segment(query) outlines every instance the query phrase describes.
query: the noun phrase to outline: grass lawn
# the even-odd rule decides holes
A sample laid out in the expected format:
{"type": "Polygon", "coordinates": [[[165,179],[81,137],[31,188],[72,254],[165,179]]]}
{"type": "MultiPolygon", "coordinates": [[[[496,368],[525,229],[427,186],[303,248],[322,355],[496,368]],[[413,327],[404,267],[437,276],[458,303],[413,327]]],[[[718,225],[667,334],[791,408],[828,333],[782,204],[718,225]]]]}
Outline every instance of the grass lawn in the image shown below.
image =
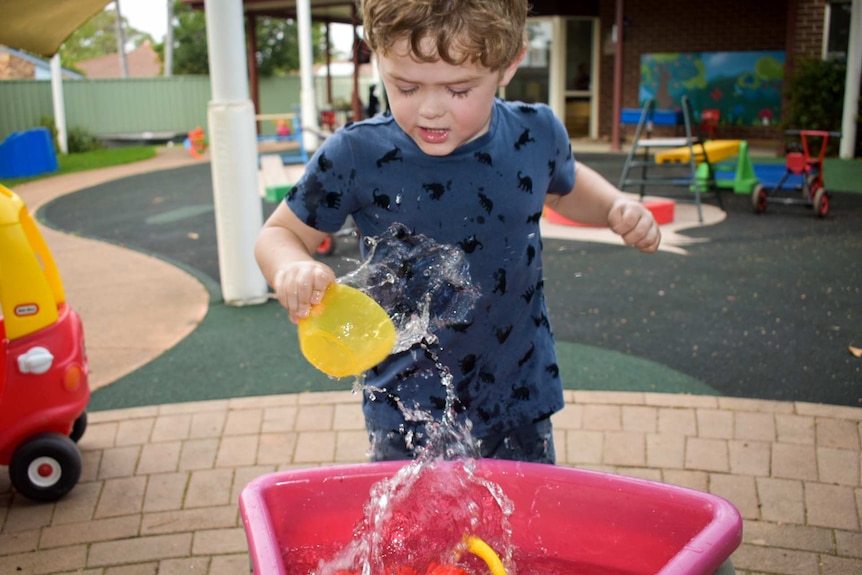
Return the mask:
{"type": "Polygon", "coordinates": [[[127,147],[105,149],[65,155],[58,155],[59,170],[31,177],[6,179],[2,183],[6,186],[11,188],[24,183],[53,176],[107,167],[135,162],[153,158],[156,154],[156,148],[152,146],[133,146],[127,147]]]}
{"type": "Polygon", "coordinates": [[[862,159],[858,158],[850,159],[826,158],[824,161],[824,182],[827,190],[853,192],[862,193],[862,159]]]}

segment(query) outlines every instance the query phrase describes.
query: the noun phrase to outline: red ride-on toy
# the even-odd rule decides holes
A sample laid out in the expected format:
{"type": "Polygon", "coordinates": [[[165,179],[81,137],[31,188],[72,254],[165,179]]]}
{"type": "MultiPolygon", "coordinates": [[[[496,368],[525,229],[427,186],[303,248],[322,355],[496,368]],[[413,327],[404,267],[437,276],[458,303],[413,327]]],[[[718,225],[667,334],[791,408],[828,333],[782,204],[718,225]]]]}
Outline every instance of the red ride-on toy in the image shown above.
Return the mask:
{"type": "Polygon", "coordinates": [[[86,408],[90,395],[83,329],[80,317],[66,302],[62,284],[56,264],[34,221],[20,197],[0,184],[0,330],[0,465],[8,465],[12,486],[24,496],[37,501],[53,501],[65,495],[76,485],[81,475],[82,459],[76,443],[86,430],[86,408]]]}
{"type": "Polygon", "coordinates": [[[812,130],[792,130],[784,133],[789,136],[798,136],[801,143],[785,155],[786,171],[776,182],[760,182],[752,192],[752,207],[756,213],[762,213],[766,210],[768,203],[799,204],[813,208],[816,217],[823,217],[828,214],[830,197],[824,186],[824,161],[830,137],[841,137],[839,132],[812,130]],[[819,149],[815,157],[811,140],[819,141],[819,149]]]}

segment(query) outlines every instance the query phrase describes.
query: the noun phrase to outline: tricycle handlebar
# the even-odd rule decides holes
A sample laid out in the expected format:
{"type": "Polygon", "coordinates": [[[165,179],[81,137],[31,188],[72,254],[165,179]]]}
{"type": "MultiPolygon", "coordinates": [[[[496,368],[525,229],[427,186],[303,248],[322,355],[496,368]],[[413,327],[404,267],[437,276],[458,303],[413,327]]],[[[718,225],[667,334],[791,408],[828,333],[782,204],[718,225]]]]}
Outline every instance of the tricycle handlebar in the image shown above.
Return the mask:
{"type": "Polygon", "coordinates": [[[818,136],[827,136],[831,138],[842,138],[842,132],[831,131],[813,130],[807,130],[793,129],[791,130],[787,130],[783,133],[788,136],[799,136],[803,135],[818,136]]]}

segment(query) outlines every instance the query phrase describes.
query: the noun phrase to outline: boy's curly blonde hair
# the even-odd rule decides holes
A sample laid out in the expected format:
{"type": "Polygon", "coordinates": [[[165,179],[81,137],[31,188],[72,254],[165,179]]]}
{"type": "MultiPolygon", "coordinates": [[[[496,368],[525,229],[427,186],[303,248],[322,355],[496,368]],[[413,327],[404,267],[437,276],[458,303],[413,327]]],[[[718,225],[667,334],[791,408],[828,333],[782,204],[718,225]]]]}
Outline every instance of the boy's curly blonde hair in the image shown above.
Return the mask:
{"type": "Polygon", "coordinates": [[[528,0],[357,0],[363,17],[365,43],[374,51],[385,54],[397,42],[406,39],[414,58],[422,62],[433,62],[440,59],[452,65],[460,65],[466,62],[478,64],[493,71],[503,70],[516,59],[523,47],[526,19],[529,8],[528,0]],[[426,37],[434,40],[433,47],[422,48],[422,42],[426,37]]]}

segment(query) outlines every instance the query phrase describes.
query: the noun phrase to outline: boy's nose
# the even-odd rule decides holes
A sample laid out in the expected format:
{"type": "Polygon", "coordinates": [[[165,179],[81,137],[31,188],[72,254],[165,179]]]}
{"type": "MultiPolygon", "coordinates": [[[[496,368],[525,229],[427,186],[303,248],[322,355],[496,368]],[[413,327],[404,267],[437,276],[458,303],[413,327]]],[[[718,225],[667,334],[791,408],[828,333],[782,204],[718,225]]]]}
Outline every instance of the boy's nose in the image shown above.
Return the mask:
{"type": "Polygon", "coordinates": [[[445,108],[437,97],[433,95],[429,95],[424,97],[419,107],[419,113],[423,118],[432,119],[442,116],[445,112],[445,108]]]}

